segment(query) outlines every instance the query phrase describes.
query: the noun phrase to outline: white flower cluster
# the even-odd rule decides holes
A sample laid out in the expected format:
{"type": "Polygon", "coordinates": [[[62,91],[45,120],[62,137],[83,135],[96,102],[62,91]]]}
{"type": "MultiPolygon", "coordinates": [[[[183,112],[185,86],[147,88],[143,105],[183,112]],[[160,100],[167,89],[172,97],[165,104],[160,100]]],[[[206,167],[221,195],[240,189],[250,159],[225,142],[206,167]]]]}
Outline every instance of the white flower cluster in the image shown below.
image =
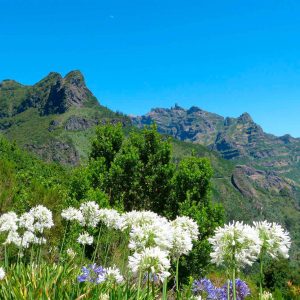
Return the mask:
{"type": "Polygon", "coordinates": [[[0,280],[3,280],[4,279],[6,274],[4,269],[1,267],[0,268],[0,280]]]}
{"type": "Polygon", "coordinates": [[[187,217],[177,217],[177,219],[171,222],[164,218],[150,211],[133,212],[125,213],[122,217],[122,230],[129,229],[130,231],[129,236],[130,234],[129,248],[135,251],[133,255],[129,257],[129,266],[133,273],[142,272],[150,272],[154,275],[163,280],[170,275],[168,271],[170,267],[170,259],[174,258],[178,259],[182,255],[188,254],[192,249],[193,245],[192,241],[196,241],[198,237],[199,233],[197,224],[191,219],[187,217]]]}
{"type": "MultiPolygon", "coordinates": [[[[129,249],[133,250],[134,254],[129,257],[129,265],[133,273],[140,271],[146,272],[149,267],[154,274],[162,279],[169,275],[170,259],[174,258],[178,259],[182,255],[186,255],[192,250],[193,244],[192,242],[197,240],[199,233],[197,224],[191,219],[187,217],[177,217],[177,219],[171,222],[164,217],[150,211],[133,211],[122,214],[113,209],[102,208],[101,210],[96,202],[92,201],[81,204],[79,209],[70,207],[62,211],[62,217],[68,221],[76,221],[82,226],[95,228],[101,222],[109,228],[129,232],[129,249]],[[163,261],[159,262],[160,258],[163,261]]],[[[83,245],[91,245],[94,237],[85,232],[78,237],[77,242],[83,245]]],[[[114,274],[113,268],[109,271],[114,274]]]]}
{"type": "Polygon", "coordinates": [[[117,229],[121,229],[123,220],[120,215],[116,210],[112,209],[100,209],[99,212],[99,217],[102,222],[109,228],[117,229]]]}
{"type": "Polygon", "coordinates": [[[135,273],[149,271],[153,274],[157,275],[160,280],[162,281],[170,275],[168,271],[170,267],[170,261],[167,252],[162,250],[158,247],[154,247],[150,248],[146,248],[140,253],[136,252],[131,256],[129,258],[129,268],[135,273]]]}
{"type": "Polygon", "coordinates": [[[264,291],[261,298],[263,300],[273,300],[274,299],[271,293],[267,291],[264,291]]]}
{"type": "MultiPolygon", "coordinates": [[[[81,226],[86,227],[94,228],[98,226],[99,222],[103,222],[108,228],[117,229],[122,229],[122,218],[116,210],[112,209],[100,209],[98,204],[93,201],[89,201],[81,204],[79,209],[72,207],[63,210],[61,214],[62,218],[68,221],[74,221],[78,222],[81,226]]],[[[80,244],[84,245],[88,244],[89,245],[93,243],[93,237],[86,233],[82,233],[77,240],[80,244]]]]}
{"type": "Polygon", "coordinates": [[[83,218],[81,222],[82,227],[83,226],[95,228],[98,224],[100,220],[100,215],[99,206],[96,202],[92,201],[87,202],[83,203],[80,206],[80,210],[83,216],[83,218]]]}
{"type": "Polygon", "coordinates": [[[252,227],[241,222],[234,222],[230,224],[223,227],[218,227],[215,231],[215,235],[207,240],[213,245],[213,250],[211,254],[212,262],[218,265],[224,264],[228,266],[232,263],[232,258],[235,257],[235,262],[237,266],[241,267],[245,265],[251,265],[257,258],[260,252],[261,246],[261,242],[259,238],[259,235],[256,229],[252,227]]]}
{"type": "Polygon", "coordinates": [[[38,205],[30,210],[29,212],[23,213],[19,218],[15,212],[9,212],[4,214],[0,216],[0,232],[7,232],[7,236],[6,240],[3,244],[14,244],[18,247],[24,248],[28,248],[32,244],[42,244],[46,243],[46,239],[41,236],[45,229],[49,229],[54,226],[52,215],[51,211],[42,205],[38,205]]]}
{"type": "Polygon", "coordinates": [[[273,258],[283,257],[288,259],[289,255],[288,253],[291,245],[291,240],[288,232],[283,229],[282,226],[276,223],[268,223],[266,220],[261,222],[254,222],[254,225],[257,230],[259,234],[259,237],[262,243],[262,251],[264,251],[268,254],[273,258]]]}
{"type": "Polygon", "coordinates": [[[173,232],[170,222],[165,218],[158,216],[155,217],[157,218],[153,218],[151,223],[145,224],[136,225],[132,226],[130,233],[130,239],[129,248],[138,251],[145,249],[147,247],[153,247],[157,246],[163,250],[168,251],[172,248],[173,232]]]}
{"type": "Polygon", "coordinates": [[[86,245],[91,245],[93,242],[93,236],[92,236],[87,233],[81,233],[78,238],[77,241],[79,244],[86,245]]]}
{"type": "Polygon", "coordinates": [[[171,223],[173,231],[172,256],[176,258],[178,258],[182,255],[186,255],[191,251],[193,246],[192,241],[196,241],[198,238],[199,232],[197,223],[190,218],[185,216],[179,216],[171,223]]]}
{"type": "Polygon", "coordinates": [[[119,284],[123,282],[124,281],[124,277],[121,275],[120,271],[117,267],[113,266],[113,267],[106,268],[105,271],[106,275],[105,276],[106,280],[111,283],[117,283],[119,284]]]}
{"type": "Polygon", "coordinates": [[[63,210],[61,214],[62,218],[67,220],[68,221],[78,221],[80,223],[84,222],[83,221],[83,215],[81,211],[75,208],[71,207],[68,208],[63,210]]]}
{"type": "Polygon", "coordinates": [[[254,227],[240,222],[234,222],[223,227],[218,227],[215,231],[215,235],[211,238],[209,240],[213,247],[213,251],[211,254],[212,262],[218,265],[224,264],[228,266],[233,260],[233,256],[238,268],[247,265],[251,265],[258,257],[263,250],[273,258],[281,256],[287,258],[288,258],[288,253],[291,243],[289,233],[282,228],[279,224],[264,222],[254,222],[254,227]]]}

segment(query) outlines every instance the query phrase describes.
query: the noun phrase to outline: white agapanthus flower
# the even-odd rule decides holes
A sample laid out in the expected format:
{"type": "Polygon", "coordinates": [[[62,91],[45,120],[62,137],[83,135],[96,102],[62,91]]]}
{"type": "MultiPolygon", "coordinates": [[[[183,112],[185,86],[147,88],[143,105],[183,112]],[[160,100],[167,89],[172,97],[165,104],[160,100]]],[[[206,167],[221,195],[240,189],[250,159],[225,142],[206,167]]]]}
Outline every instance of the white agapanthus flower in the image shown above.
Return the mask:
{"type": "Polygon", "coordinates": [[[193,246],[191,237],[189,233],[181,227],[179,227],[175,226],[174,228],[173,226],[173,236],[171,254],[175,259],[177,259],[182,255],[186,255],[192,250],[193,246]]]}
{"type": "Polygon", "coordinates": [[[35,220],[33,214],[28,212],[24,212],[19,218],[19,226],[20,228],[24,228],[28,230],[28,231],[34,231],[34,227],[33,225],[35,220]]]}
{"type": "Polygon", "coordinates": [[[18,223],[18,217],[16,213],[12,212],[7,212],[9,213],[4,213],[4,214],[0,216],[0,232],[12,231],[16,231],[18,228],[17,221],[18,223]]]}
{"type": "Polygon", "coordinates": [[[242,267],[246,265],[252,265],[257,258],[260,252],[261,246],[261,242],[259,238],[258,231],[254,228],[241,222],[234,222],[230,224],[223,227],[218,227],[215,231],[215,235],[207,240],[212,244],[213,250],[211,253],[212,262],[218,265],[224,265],[232,267],[232,263],[237,267],[242,267]]]}
{"type": "Polygon", "coordinates": [[[4,241],[4,245],[14,244],[18,247],[22,246],[21,245],[21,241],[22,241],[20,236],[18,232],[16,231],[9,231],[5,242],[4,241]]]}
{"type": "Polygon", "coordinates": [[[158,246],[160,249],[168,251],[172,248],[173,235],[173,231],[172,227],[168,221],[168,220],[164,218],[157,217],[152,220],[152,223],[139,225],[133,225],[130,233],[130,237],[129,248],[134,250],[139,251],[145,248],[153,247],[158,246]]]}
{"type": "Polygon", "coordinates": [[[166,219],[151,211],[137,211],[133,210],[135,211],[128,212],[122,215],[122,221],[123,219],[122,226],[121,230],[125,230],[134,226],[141,226],[149,224],[151,224],[156,221],[154,220],[161,219],[166,219]]]}
{"type": "Polygon", "coordinates": [[[95,228],[98,224],[100,220],[99,210],[99,206],[96,202],[92,201],[87,202],[83,203],[82,203],[80,207],[80,210],[83,216],[83,220],[81,221],[81,225],[84,226],[95,228]]]}
{"type": "Polygon", "coordinates": [[[37,238],[33,233],[34,232],[29,231],[25,231],[21,237],[21,241],[20,246],[23,248],[27,248],[31,245],[29,244],[35,243],[35,242],[37,238]]]}
{"type": "Polygon", "coordinates": [[[109,282],[113,283],[117,283],[119,284],[123,282],[124,281],[124,277],[121,275],[120,271],[117,267],[113,266],[105,269],[106,271],[105,279],[109,282]]]}
{"type": "Polygon", "coordinates": [[[38,205],[38,206],[31,208],[29,212],[33,216],[35,221],[34,222],[33,227],[35,232],[43,233],[44,229],[49,229],[54,226],[53,220],[52,213],[49,209],[41,205],[38,205]]]}
{"type": "Polygon", "coordinates": [[[0,267],[0,280],[3,280],[4,279],[6,274],[4,268],[2,267],[0,267]]]}
{"type": "Polygon", "coordinates": [[[264,291],[262,295],[262,300],[273,300],[274,299],[271,293],[266,291],[264,291]]]}
{"type": "Polygon", "coordinates": [[[74,250],[70,248],[68,248],[66,252],[68,256],[72,259],[76,256],[76,252],[74,250]]]}
{"type": "Polygon", "coordinates": [[[273,258],[281,257],[288,258],[290,254],[288,254],[291,244],[291,240],[288,232],[283,229],[282,226],[276,223],[270,223],[266,221],[260,222],[253,222],[255,227],[258,231],[259,235],[262,245],[262,251],[266,251],[264,252],[268,254],[273,258]]]}
{"type": "Polygon", "coordinates": [[[92,236],[87,233],[84,233],[80,234],[77,240],[78,243],[84,245],[91,245],[93,242],[93,236],[92,236]]]}
{"type": "Polygon", "coordinates": [[[142,272],[146,272],[150,271],[153,274],[157,276],[162,281],[170,275],[169,271],[170,267],[170,261],[168,257],[168,252],[162,250],[158,247],[154,247],[150,248],[147,248],[140,252],[141,253],[136,252],[131,256],[129,256],[129,267],[132,272],[136,274],[142,272]]]}
{"type": "Polygon", "coordinates": [[[67,220],[68,221],[79,221],[77,222],[82,223],[84,219],[81,211],[75,208],[71,207],[68,208],[63,210],[61,214],[62,218],[67,220]]]}
{"type": "Polygon", "coordinates": [[[199,233],[199,229],[197,224],[194,220],[189,217],[185,216],[179,216],[173,221],[172,222],[172,226],[175,227],[180,228],[188,232],[193,242],[194,241],[198,240],[199,233]]]}
{"type": "Polygon", "coordinates": [[[122,220],[120,215],[116,210],[112,209],[108,209],[104,208],[106,209],[100,209],[99,212],[99,217],[100,219],[108,228],[119,229],[122,227],[122,220]]]}
{"type": "Polygon", "coordinates": [[[43,237],[39,237],[35,236],[33,242],[33,244],[40,245],[46,244],[47,240],[43,237]]]}

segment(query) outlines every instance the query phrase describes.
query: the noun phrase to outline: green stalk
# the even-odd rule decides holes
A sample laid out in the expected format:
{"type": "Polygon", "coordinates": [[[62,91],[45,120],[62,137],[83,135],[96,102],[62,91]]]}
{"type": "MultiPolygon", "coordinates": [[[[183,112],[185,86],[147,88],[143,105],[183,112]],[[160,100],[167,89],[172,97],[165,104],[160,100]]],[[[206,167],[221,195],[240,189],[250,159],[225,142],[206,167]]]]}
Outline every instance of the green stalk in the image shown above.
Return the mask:
{"type": "Polygon", "coordinates": [[[108,253],[110,245],[110,243],[108,243],[109,237],[110,237],[108,233],[106,241],[106,247],[105,256],[104,265],[106,268],[107,257],[108,259],[108,253]]]}
{"type": "Polygon", "coordinates": [[[154,278],[152,275],[152,296],[153,300],[155,299],[155,289],[154,278]]]}
{"type": "Polygon", "coordinates": [[[236,271],[234,266],[232,276],[233,294],[233,300],[236,300],[236,284],[235,279],[236,275],[235,277],[236,273],[235,275],[236,271]]]}
{"type": "Polygon", "coordinates": [[[65,228],[62,242],[59,254],[59,259],[61,259],[61,255],[63,250],[64,245],[67,231],[69,226],[69,221],[68,221],[65,228]]]}
{"type": "MultiPolygon", "coordinates": [[[[41,260],[42,246],[42,245],[40,242],[38,253],[38,266],[40,264],[41,260]]],[[[41,239],[40,240],[41,242],[41,239]]]]}
{"type": "Polygon", "coordinates": [[[139,300],[140,292],[141,283],[142,277],[142,272],[140,269],[138,283],[137,298],[135,299],[139,300]]]}
{"type": "Polygon", "coordinates": [[[166,278],[163,283],[163,291],[162,300],[167,300],[167,278],[166,278]]]}
{"type": "Polygon", "coordinates": [[[30,262],[30,264],[32,264],[34,255],[34,245],[32,245],[31,248],[30,262]]]}
{"type": "Polygon", "coordinates": [[[259,299],[262,300],[263,289],[262,288],[264,274],[263,273],[263,254],[261,251],[260,258],[260,294],[259,299]]]}
{"type": "Polygon", "coordinates": [[[94,250],[92,262],[94,263],[98,253],[98,249],[100,240],[101,231],[102,227],[102,222],[101,224],[98,235],[97,240],[95,251],[94,250]]]}
{"type": "Polygon", "coordinates": [[[81,267],[83,264],[85,253],[85,245],[84,243],[83,248],[81,260],[81,267]]]}
{"type": "Polygon", "coordinates": [[[150,288],[150,277],[149,279],[150,275],[150,271],[148,269],[147,276],[147,300],[149,300],[150,288]]]}
{"type": "Polygon", "coordinates": [[[227,282],[227,300],[230,300],[230,279],[228,279],[227,282]]]}
{"type": "Polygon", "coordinates": [[[175,277],[176,275],[175,281],[176,279],[176,287],[177,299],[179,299],[179,258],[177,258],[176,265],[176,273],[175,277]]]}
{"type": "Polygon", "coordinates": [[[7,270],[8,266],[8,258],[7,247],[5,243],[4,245],[5,259],[5,267],[7,270]]]}

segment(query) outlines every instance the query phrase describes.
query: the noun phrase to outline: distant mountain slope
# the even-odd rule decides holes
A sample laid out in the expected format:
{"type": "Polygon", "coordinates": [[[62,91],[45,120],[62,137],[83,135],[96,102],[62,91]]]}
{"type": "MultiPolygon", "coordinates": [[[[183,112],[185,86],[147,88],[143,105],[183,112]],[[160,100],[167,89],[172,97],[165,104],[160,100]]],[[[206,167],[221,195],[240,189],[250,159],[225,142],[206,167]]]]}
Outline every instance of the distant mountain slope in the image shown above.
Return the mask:
{"type": "Polygon", "coordinates": [[[283,174],[300,183],[300,140],[287,135],[280,137],[265,133],[261,127],[254,122],[249,114],[245,113],[237,118],[224,118],[218,115],[204,111],[196,107],[192,107],[186,110],[177,105],[170,109],[159,108],[153,109],[146,115],[132,118],[133,123],[139,127],[154,123],[158,124],[158,130],[162,133],[171,135],[176,138],[183,141],[188,141],[206,146],[220,153],[222,157],[239,162],[246,162],[257,168],[267,168],[283,174]]]}
{"type": "Polygon", "coordinates": [[[89,143],[89,139],[92,135],[95,125],[102,122],[113,122],[119,120],[123,122],[128,122],[127,118],[119,116],[101,105],[86,86],[83,76],[79,71],[72,71],[63,78],[60,74],[53,72],[37,83],[32,86],[25,86],[12,80],[5,80],[0,83],[0,131],[11,140],[17,142],[21,147],[26,148],[42,157],[44,160],[54,161],[66,164],[75,164],[79,163],[80,159],[86,157],[87,148],[89,143]]]}

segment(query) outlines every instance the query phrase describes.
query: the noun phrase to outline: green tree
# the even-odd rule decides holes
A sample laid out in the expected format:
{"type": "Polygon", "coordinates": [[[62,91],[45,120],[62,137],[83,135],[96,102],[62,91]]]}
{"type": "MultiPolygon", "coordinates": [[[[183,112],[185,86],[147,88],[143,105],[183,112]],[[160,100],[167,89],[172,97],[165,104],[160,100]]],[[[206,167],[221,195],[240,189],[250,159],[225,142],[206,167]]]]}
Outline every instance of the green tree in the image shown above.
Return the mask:
{"type": "Polygon", "coordinates": [[[173,196],[177,201],[179,215],[189,216],[196,221],[199,227],[200,235],[199,240],[194,244],[194,248],[189,256],[182,260],[180,267],[181,278],[187,278],[188,273],[197,276],[203,276],[207,270],[210,259],[210,247],[207,238],[213,234],[215,228],[224,223],[224,213],[223,209],[220,205],[212,204],[210,196],[211,186],[210,182],[213,172],[209,160],[205,158],[200,158],[194,156],[185,158],[179,163],[177,171],[174,178],[174,192],[173,196]]]}
{"type": "Polygon", "coordinates": [[[96,160],[99,158],[104,158],[105,163],[108,169],[109,168],[115,156],[121,148],[124,139],[124,135],[122,129],[122,123],[118,123],[115,125],[110,124],[105,126],[98,126],[96,129],[96,135],[92,142],[92,147],[90,155],[90,158],[96,160]]]}
{"type": "Polygon", "coordinates": [[[158,134],[156,126],[154,124],[151,128],[147,128],[139,132],[132,132],[126,142],[118,154],[117,154],[109,172],[110,176],[111,196],[114,203],[118,202],[122,202],[126,210],[139,209],[147,209],[164,214],[171,198],[172,183],[172,179],[174,175],[174,165],[171,161],[171,147],[168,140],[164,140],[162,136],[158,134]]]}

